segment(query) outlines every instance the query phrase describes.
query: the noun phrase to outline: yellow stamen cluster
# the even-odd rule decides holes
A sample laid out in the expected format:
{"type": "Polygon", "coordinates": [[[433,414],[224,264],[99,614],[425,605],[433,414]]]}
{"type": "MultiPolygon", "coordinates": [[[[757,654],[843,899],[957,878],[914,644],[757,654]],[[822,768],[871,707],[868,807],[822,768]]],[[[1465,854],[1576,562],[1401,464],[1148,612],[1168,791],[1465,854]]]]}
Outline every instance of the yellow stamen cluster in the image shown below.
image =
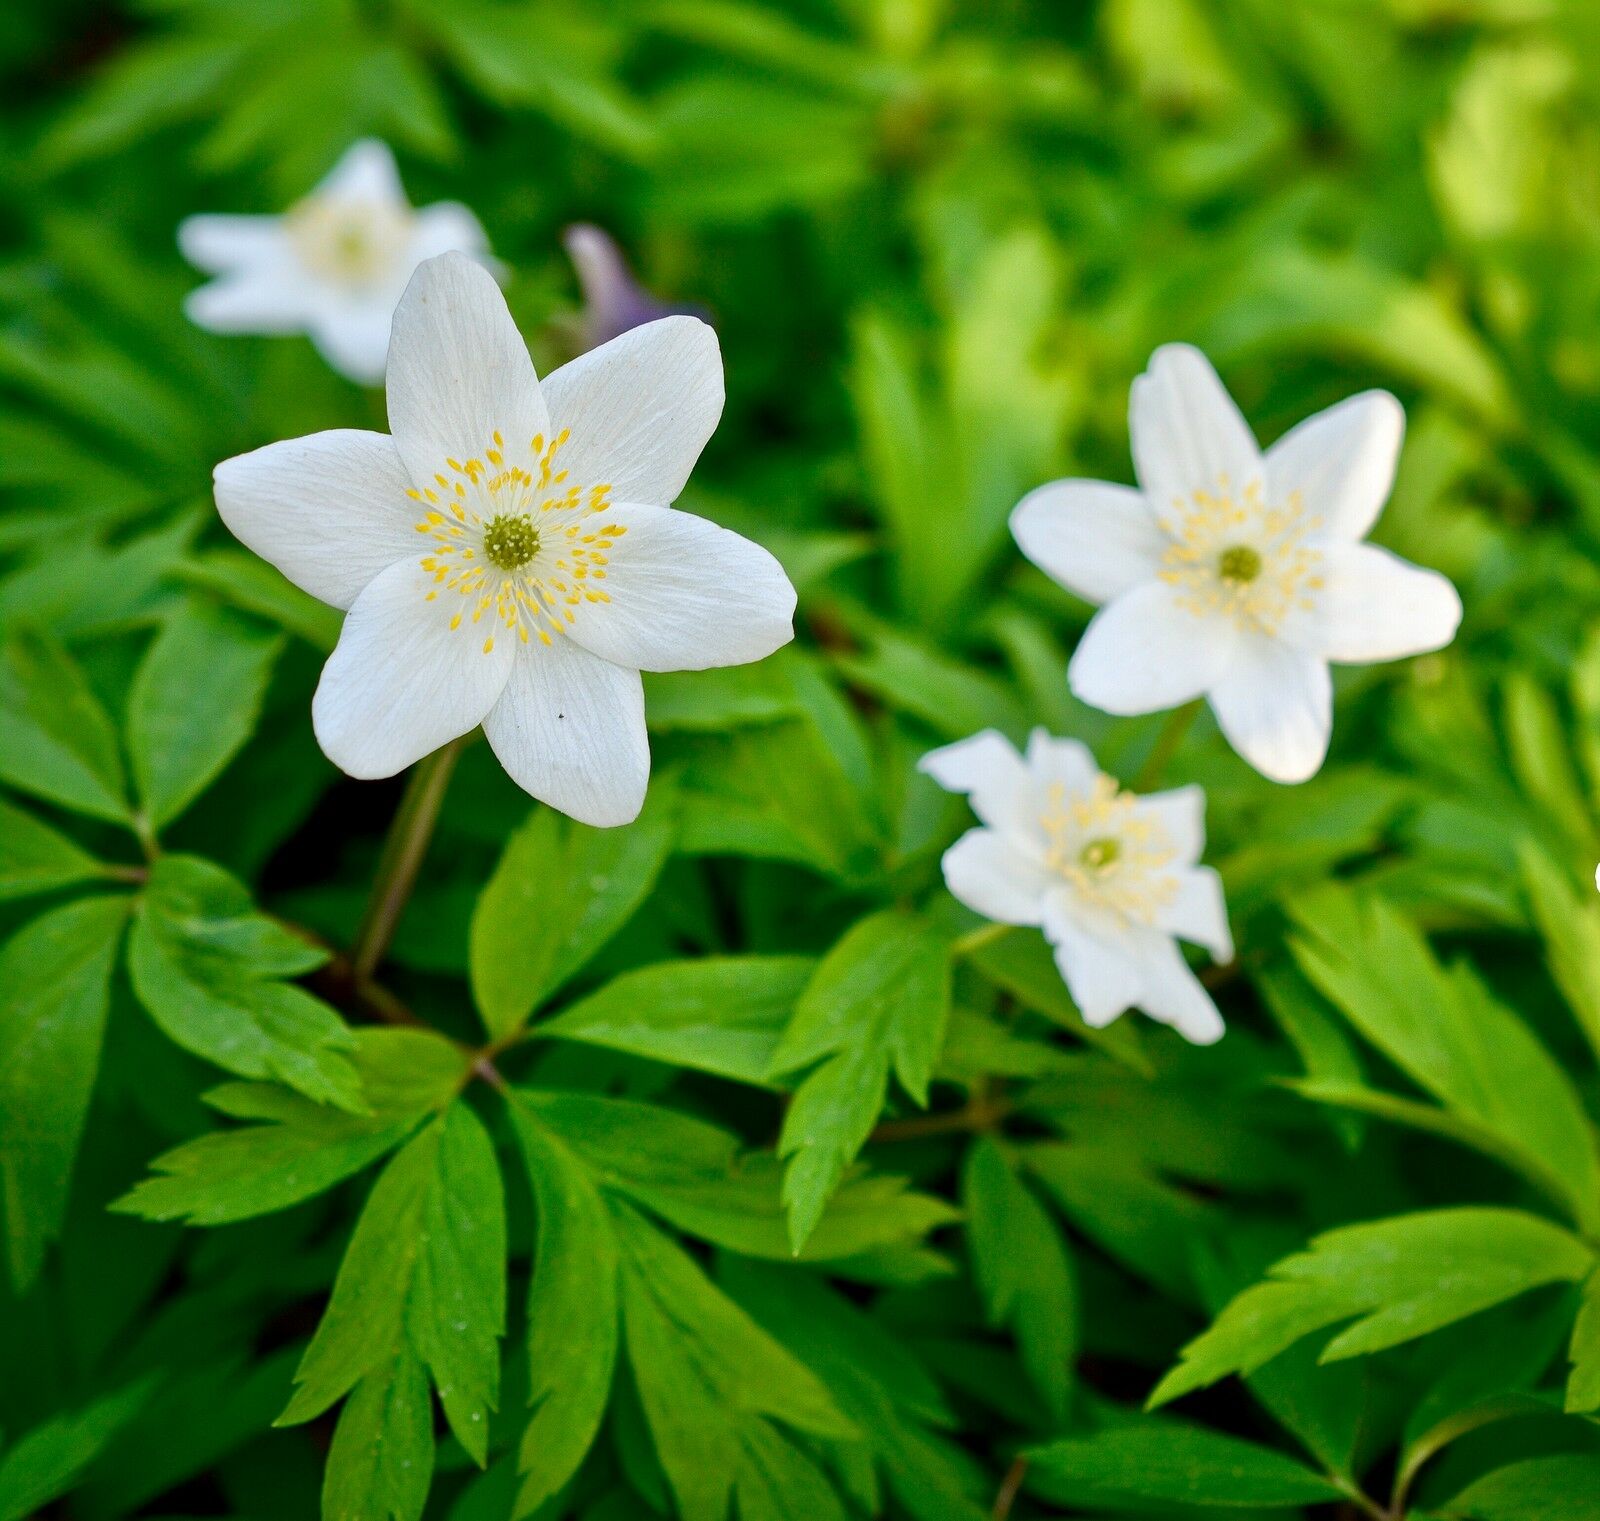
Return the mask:
{"type": "Polygon", "coordinates": [[[1046,863],[1088,901],[1125,919],[1146,923],[1176,894],[1176,880],[1164,871],[1176,858],[1176,851],[1158,823],[1138,807],[1138,798],[1120,790],[1111,777],[1101,774],[1088,793],[1069,795],[1063,783],[1055,782],[1048,787],[1046,809],[1038,821],[1046,839],[1046,863]]]}
{"type": "Polygon", "coordinates": [[[284,225],[295,253],[308,270],[339,285],[358,287],[379,283],[392,272],[410,240],[412,216],[406,208],[380,201],[325,195],[310,196],[289,210],[284,225]]]}
{"type": "Polygon", "coordinates": [[[458,593],[468,604],[449,619],[451,631],[491,621],[481,650],[492,652],[498,627],[527,645],[533,635],[548,647],[553,633],[563,633],[585,603],[608,603],[611,597],[598,583],[606,580],[610,548],[628,531],[623,524],[592,522],[611,507],[609,484],[569,484],[566,471],[557,468],[557,456],[570,437],[565,428],[547,443],[541,434],[530,440],[530,468],[506,463],[504,438],[498,430],[481,458],[445,460],[449,473],[436,473],[433,486],[407,492],[428,510],[415,529],[432,541],[420,565],[434,580],[426,600],[435,600],[441,591],[458,593]]]}
{"type": "Polygon", "coordinates": [[[1188,498],[1175,498],[1161,525],[1170,538],[1159,573],[1161,580],[1180,589],[1179,605],[1198,616],[1220,616],[1269,635],[1276,634],[1291,611],[1311,609],[1310,595],[1324,585],[1316,570],[1322,555],[1304,542],[1318,524],[1305,512],[1299,493],[1290,493],[1283,507],[1269,507],[1261,501],[1261,484],[1254,480],[1235,493],[1224,476],[1216,493],[1196,489],[1188,498]]]}

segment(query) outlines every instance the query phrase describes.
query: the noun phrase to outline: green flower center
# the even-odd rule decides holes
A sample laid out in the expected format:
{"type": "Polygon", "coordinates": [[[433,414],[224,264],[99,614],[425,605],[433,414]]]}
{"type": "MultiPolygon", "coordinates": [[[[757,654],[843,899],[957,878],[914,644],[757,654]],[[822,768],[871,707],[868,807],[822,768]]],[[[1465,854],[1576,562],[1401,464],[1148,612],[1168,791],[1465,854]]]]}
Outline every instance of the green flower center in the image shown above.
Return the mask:
{"type": "Polygon", "coordinates": [[[1218,564],[1219,574],[1223,580],[1235,583],[1244,584],[1254,581],[1262,570],[1262,557],[1258,551],[1246,545],[1236,545],[1224,549],[1219,557],[1218,564]]]}
{"type": "Polygon", "coordinates": [[[1102,837],[1091,840],[1082,848],[1079,858],[1081,864],[1088,869],[1096,871],[1102,870],[1114,864],[1121,855],[1121,843],[1116,837],[1102,837]]]}
{"type": "Polygon", "coordinates": [[[516,570],[530,562],[538,552],[540,545],[540,536],[531,519],[525,515],[503,515],[492,518],[484,530],[483,549],[489,561],[498,568],[505,571],[516,570]]]}

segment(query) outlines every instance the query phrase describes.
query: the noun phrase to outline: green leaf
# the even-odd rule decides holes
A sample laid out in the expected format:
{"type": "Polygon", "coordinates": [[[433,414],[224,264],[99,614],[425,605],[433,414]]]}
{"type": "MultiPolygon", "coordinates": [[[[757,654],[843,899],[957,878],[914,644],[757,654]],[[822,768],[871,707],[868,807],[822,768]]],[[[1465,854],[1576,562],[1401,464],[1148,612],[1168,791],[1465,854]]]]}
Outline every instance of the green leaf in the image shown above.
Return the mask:
{"type": "Polygon", "coordinates": [[[594,1442],[608,1402],[619,1345],[618,1249],[608,1209],[586,1168],[557,1135],[539,1121],[519,1093],[512,1114],[533,1186],[538,1233],[528,1302],[531,1417],[519,1447],[518,1470],[523,1476],[514,1513],[527,1515],[567,1484],[594,1442]]]}
{"type": "Polygon", "coordinates": [[[39,631],[16,629],[0,644],[0,780],[71,810],[126,824],[130,814],[116,730],[76,663],[62,645],[39,631]]]}
{"type": "Polygon", "coordinates": [[[157,1176],[144,1180],[111,1208],[155,1220],[180,1220],[199,1227],[224,1224],[276,1211],[309,1199],[358,1172],[405,1140],[427,1114],[448,1104],[468,1076],[468,1054],[434,1033],[407,1029],[361,1030],[352,1058],[370,1114],[357,1114],[315,1103],[287,1089],[265,1084],[230,1083],[208,1093],[207,1102],[231,1118],[262,1123],[212,1132],[157,1157],[151,1165],[157,1176]]]}
{"type": "Polygon", "coordinates": [[[1509,1464],[1478,1479],[1453,1496],[1442,1509],[1446,1515],[1469,1517],[1474,1521],[1594,1521],[1600,1510],[1595,1498],[1600,1492],[1600,1453],[1574,1452],[1526,1458],[1509,1464]]]}
{"type": "Polygon", "coordinates": [[[1091,1437],[1062,1440],[1030,1450],[1029,1489],[1076,1507],[1112,1496],[1176,1504],[1273,1508],[1331,1502],[1345,1497],[1341,1489],[1306,1466],[1270,1448],[1202,1428],[1162,1422],[1107,1428],[1091,1437]]]}
{"type": "Polygon", "coordinates": [[[1581,892],[1545,851],[1531,840],[1523,840],[1519,852],[1523,881],[1535,921],[1546,948],[1550,971],[1596,1055],[1600,1057],[1600,901],[1586,884],[1581,892]]]}
{"type": "Polygon", "coordinates": [[[861,921],[822,959],[803,994],[771,1064],[774,1077],[820,1063],[801,1083],[786,1114],[777,1151],[789,1161],[784,1190],[793,1244],[797,1251],[814,1229],[834,1188],[870,1133],[883,1104],[891,1066],[908,1095],[923,1105],[951,1003],[948,947],[929,924],[913,916],[889,910],[861,921]]]}
{"type": "Polygon", "coordinates": [[[1323,1361],[1368,1354],[1416,1338],[1548,1283],[1581,1281],[1593,1267],[1594,1256],[1578,1239],[1556,1225],[1516,1210],[1466,1207],[1422,1212],[1339,1228],[1312,1239],[1309,1250],[1278,1262],[1264,1281],[1236,1296],[1207,1331],[1183,1349],[1180,1363],[1164,1377],[1150,1398],[1154,1407],[1234,1373],[1250,1373],[1306,1335],[1346,1320],[1353,1322],[1325,1345],[1323,1361]]]}
{"type": "MultiPolygon", "coordinates": [[[[329,1305],[295,1375],[298,1388],[278,1424],[293,1424],[314,1418],[365,1379],[374,1386],[360,1396],[362,1432],[413,1419],[414,1369],[424,1365],[431,1375],[452,1431],[481,1467],[486,1458],[488,1413],[496,1407],[499,1370],[498,1345],[505,1323],[505,1226],[502,1188],[492,1142],[469,1108],[458,1101],[407,1144],[386,1167],[361,1214],[340,1268],[329,1305]]],[[[361,1468],[365,1446],[351,1439],[350,1461],[361,1468]]]]}
{"type": "Polygon", "coordinates": [[[268,619],[325,654],[335,648],[344,614],[300,590],[269,563],[242,549],[222,547],[204,550],[184,562],[176,573],[186,582],[221,597],[243,611],[268,619]]]}
{"type": "Polygon", "coordinates": [[[963,1166],[961,1196],[976,1279],[990,1324],[1013,1329],[1025,1368],[1045,1401],[1051,1421],[1064,1423],[1068,1411],[1076,1346],[1077,1303],[1070,1262],[1063,1239],[1047,1212],[1012,1168],[1003,1149],[990,1137],[981,1137],[970,1147],[963,1166]]]}
{"type": "Polygon", "coordinates": [[[1503,1157],[1512,1159],[1541,1185],[1553,1173],[1576,1220],[1589,1226],[1600,1222],[1600,1162],[1594,1131],[1566,1074],[1519,1019],[1494,1000],[1466,965],[1442,969],[1415,928],[1379,899],[1364,901],[1331,887],[1296,903],[1292,913],[1301,930],[1290,945],[1303,971],[1371,1043],[1450,1110],[1499,1137],[1503,1157]]]}
{"type": "Polygon", "coordinates": [[[27,812],[0,799],[0,901],[45,893],[65,886],[109,875],[108,870],[69,838],[27,812]]]}
{"type": "Polygon", "coordinates": [[[41,1513],[49,1502],[69,1492],[80,1475],[114,1437],[148,1401],[156,1388],[154,1378],[145,1378],[100,1398],[81,1410],[57,1416],[23,1434],[0,1458],[0,1521],[24,1521],[41,1513]]]}
{"type": "Polygon", "coordinates": [[[11,1274],[20,1291],[29,1287],[40,1267],[46,1245],[61,1231],[76,1157],[99,1064],[114,965],[131,900],[123,897],[98,897],[56,908],[22,928],[0,950],[0,1115],[0,1195],[4,1200],[11,1274]]]}
{"type": "Polygon", "coordinates": [[[1584,1413],[1600,1410],[1600,1271],[1592,1271],[1585,1281],[1580,1304],[1573,1328],[1568,1358],[1572,1366],[1566,1389],[1565,1409],[1570,1413],[1584,1413]]]}
{"type": "Polygon", "coordinates": [[[621,1253],[623,1320],[630,1365],[657,1453],[685,1521],[724,1521],[731,1491],[745,1491],[741,1473],[750,1461],[745,1445],[754,1426],[771,1419],[813,1436],[847,1439],[857,1435],[819,1380],[712,1284],[688,1256],[635,1213],[622,1206],[614,1214],[621,1253]]]}
{"type": "Polygon", "coordinates": [[[420,1521],[433,1476],[435,1449],[427,1373],[421,1360],[410,1350],[398,1347],[385,1362],[361,1375],[339,1416],[328,1455],[322,1497],[322,1521],[420,1521]]]}
{"type": "Polygon", "coordinates": [[[178,815],[213,781],[255,730],[267,684],[283,643],[280,637],[237,615],[203,601],[191,601],[166,621],[151,645],[135,677],[129,699],[128,738],[133,771],[144,814],[157,829],[178,815]]]}
{"type": "Polygon", "coordinates": [[[303,989],[277,979],[306,972],[325,962],[326,954],[256,912],[246,889],[220,868],[192,856],[163,856],[153,865],[130,940],[129,971],[136,994],[157,1025],[178,1045],[243,1077],[279,1080],[316,1101],[354,1110],[362,1108],[359,1077],[348,1058],[356,1038],[335,1011],[303,989]]]}
{"type": "Polygon", "coordinates": [[[547,808],[537,808],[511,838],[477,904],[471,923],[469,949],[472,992],[489,1033],[498,1039],[514,1031],[538,1005],[557,991],[624,925],[648,895],[673,846],[675,801],[671,788],[658,780],[638,821],[623,828],[601,830],[578,824],[547,808]]]}
{"type": "Polygon", "coordinates": [[[764,1086],[783,1031],[816,964],[809,958],[794,956],[748,956],[665,963],[625,973],[535,1028],[539,1036],[579,1041],[764,1086]]]}

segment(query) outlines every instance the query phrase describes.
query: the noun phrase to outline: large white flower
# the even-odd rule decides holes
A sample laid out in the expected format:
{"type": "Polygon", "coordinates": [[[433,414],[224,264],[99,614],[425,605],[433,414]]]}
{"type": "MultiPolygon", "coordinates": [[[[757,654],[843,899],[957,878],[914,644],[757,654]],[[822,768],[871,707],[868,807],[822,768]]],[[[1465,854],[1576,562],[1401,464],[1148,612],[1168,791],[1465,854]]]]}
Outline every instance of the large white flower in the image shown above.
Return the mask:
{"type": "Polygon", "coordinates": [[[357,778],[387,777],[480,723],[507,772],[532,795],[589,824],[618,825],[638,814],[650,769],[640,672],[697,669],[759,660],[791,639],[795,593],[778,562],[762,548],[701,518],[669,508],[722,413],[722,366],[715,333],[696,318],[677,316],[641,326],[555,371],[541,384],[493,277],[461,254],[445,254],[418,269],[395,313],[387,392],[392,435],[342,429],[270,445],[217,466],[215,494],[223,520],[240,539],[313,595],[349,612],[312,704],[318,742],[337,765],[357,778]]]}
{"type": "Polygon", "coordinates": [[[487,261],[487,239],[475,215],[463,205],[445,202],[414,211],[404,193],[392,153],[383,142],[368,139],[355,143],[314,191],[283,215],[200,215],[188,217],[177,230],[180,249],[192,264],[216,278],[189,294],[185,309],[193,322],[216,333],[307,334],[332,368],[360,384],[382,381],[394,308],[420,262],[448,251],[459,251],[487,261]]]}
{"type": "Polygon", "coordinates": [[[999,923],[1042,928],[1084,1022],[1100,1028],[1134,1005],[1195,1043],[1212,1043],[1224,1028],[1215,1004],[1179,952],[1174,935],[1203,945],[1220,961],[1232,960],[1233,950],[1220,881],[1214,870],[1197,865],[1203,846],[1204,792],[1196,785],[1137,798],[1099,771],[1085,745],[1034,730],[1024,759],[1000,733],[989,730],[925,755],[918,765],[946,790],[966,794],[983,827],[971,829],[943,855],[943,873],[950,892],[973,911],[999,923]]]}
{"type": "Polygon", "coordinates": [[[1449,580],[1363,542],[1389,495],[1403,432],[1404,414],[1395,398],[1381,390],[1359,394],[1299,424],[1264,454],[1204,354],[1183,344],[1159,348],[1131,391],[1130,430],[1140,490],[1088,480],[1064,480],[1034,490],[1013,512],[1012,529],[1024,554],[1069,590],[1104,607],[1091,622],[1068,669],[1072,690],[1083,702],[1120,715],[1148,713],[1206,695],[1230,744],[1258,770],[1280,783],[1304,781],[1322,765],[1332,728],[1329,664],[1384,661],[1439,648],[1451,641],[1461,618],[1461,602],[1449,580]]]}

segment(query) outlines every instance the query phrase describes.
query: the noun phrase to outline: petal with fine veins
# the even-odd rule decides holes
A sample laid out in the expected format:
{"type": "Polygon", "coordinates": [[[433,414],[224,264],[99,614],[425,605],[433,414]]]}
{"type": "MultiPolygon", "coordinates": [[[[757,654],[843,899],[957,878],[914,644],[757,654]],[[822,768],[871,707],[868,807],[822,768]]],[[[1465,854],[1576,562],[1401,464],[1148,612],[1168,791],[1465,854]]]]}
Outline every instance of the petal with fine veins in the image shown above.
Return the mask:
{"type": "Polygon", "coordinates": [[[453,251],[419,265],[394,313],[387,376],[388,411],[397,447],[416,486],[429,487],[450,458],[462,461],[483,457],[500,431],[507,463],[528,464],[534,437],[549,434],[549,419],[531,359],[493,276],[466,255],[453,251]]]}
{"type": "Polygon", "coordinates": [[[1153,515],[1160,521],[1176,504],[1188,504],[1194,491],[1235,496],[1263,472],[1256,440],[1204,353],[1186,344],[1171,344],[1156,350],[1145,373],[1133,382],[1130,405],[1130,430],[1137,474],[1153,515]]]}
{"type": "Polygon", "coordinates": [[[714,329],[697,318],[678,314],[636,327],[550,373],[543,385],[553,428],[571,430],[560,461],[573,480],[609,483],[613,499],[667,505],[677,497],[720,418],[724,401],[722,360],[714,329]]]}
{"type": "Polygon", "coordinates": [[[441,591],[434,600],[426,600],[437,584],[415,559],[407,559],[386,569],[355,599],[313,699],[313,723],[318,740],[328,757],[349,775],[366,779],[390,776],[478,725],[500,697],[510,672],[517,639],[489,618],[451,630],[449,621],[471,603],[453,593],[441,591]]]}
{"type": "Polygon", "coordinates": [[[1133,588],[1100,610],[1091,621],[1069,665],[1069,687],[1080,700],[1114,715],[1132,715],[1174,707],[1209,690],[1228,670],[1238,639],[1233,626],[1222,618],[1199,616],[1180,605],[1178,592],[1164,582],[1152,581],[1133,588]]]}
{"type": "Polygon", "coordinates": [[[215,469],[215,496],[220,515],[237,538],[312,595],[338,608],[349,608],[366,586],[391,565],[417,552],[416,511],[405,495],[410,482],[389,436],[360,430],[334,430],[269,445],[222,462],[215,469]]]}
{"type": "Polygon", "coordinates": [[[970,909],[997,923],[1037,927],[1042,921],[1044,897],[1055,882],[1043,865],[1019,853],[1001,833],[983,827],[969,830],[946,851],[942,859],[943,877],[951,894],[970,909]]]}
{"type": "Polygon", "coordinates": [[[608,540],[603,580],[591,573],[576,586],[610,600],[581,602],[568,632],[577,643],[604,659],[639,670],[674,671],[740,664],[760,659],[792,640],[796,594],[781,566],[769,552],[739,535],[699,517],[671,508],[627,503],[578,521],[591,534],[613,524],[627,531],[608,540]]]}
{"type": "Polygon", "coordinates": [[[1267,501],[1283,507],[1294,493],[1300,494],[1302,509],[1318,520],[1317,532],[1336,539],[1359,540],[1371,529],[1391,491],[1405,426],[1404,410],[1392,394],[1376,390],[1356,395],[1301,422],[1266,452],[1267,501]]]}
{"type": "Polygon", "coordinates": [[[587,824],[606,828],[629,823],[639,814],[646,792],[650,761],[639,672],[612,665],[559,636],[549,645],[530,646],[520,652],[502,696],[484,721],[484,731],[495,753],[513,780],[532,796],[587,824]]]}
{"type": "Polygon", "coordinates": [[[1437,572],[1412,565],[1389,552],[1370,544],[1327,545],[1317,571],[1324,584],[1309,609],[1298,612],[1284,628],[1284,638],[1335,663],[1364,663],[1391,660],[1439,649],[1452,642],[1462,617],[1461,599],[1449,580],[1437,572]]]}
{"type": "Polygon", "coordinates": [[[1209,698],[1221,728],[1235,750],[1265,777],[1283,783],[1300,783],[1316,773],[1325,757],[1332,729],[1332,694],[1328,667],[1321,657],[1261,637],[1242,641],[1225,678],[1209,691],[1209,698]]]}
{"type": "Polygon", "coordinates": [[[1090,602],[1103,603],[1156,576],[1167,542],[1140,492],[1126,487],[1088,480],[1061,480],[1038,488],[1025,496],[1010,516],[1011,531],[1024,555],[1064,587],[1090,602]]]}

